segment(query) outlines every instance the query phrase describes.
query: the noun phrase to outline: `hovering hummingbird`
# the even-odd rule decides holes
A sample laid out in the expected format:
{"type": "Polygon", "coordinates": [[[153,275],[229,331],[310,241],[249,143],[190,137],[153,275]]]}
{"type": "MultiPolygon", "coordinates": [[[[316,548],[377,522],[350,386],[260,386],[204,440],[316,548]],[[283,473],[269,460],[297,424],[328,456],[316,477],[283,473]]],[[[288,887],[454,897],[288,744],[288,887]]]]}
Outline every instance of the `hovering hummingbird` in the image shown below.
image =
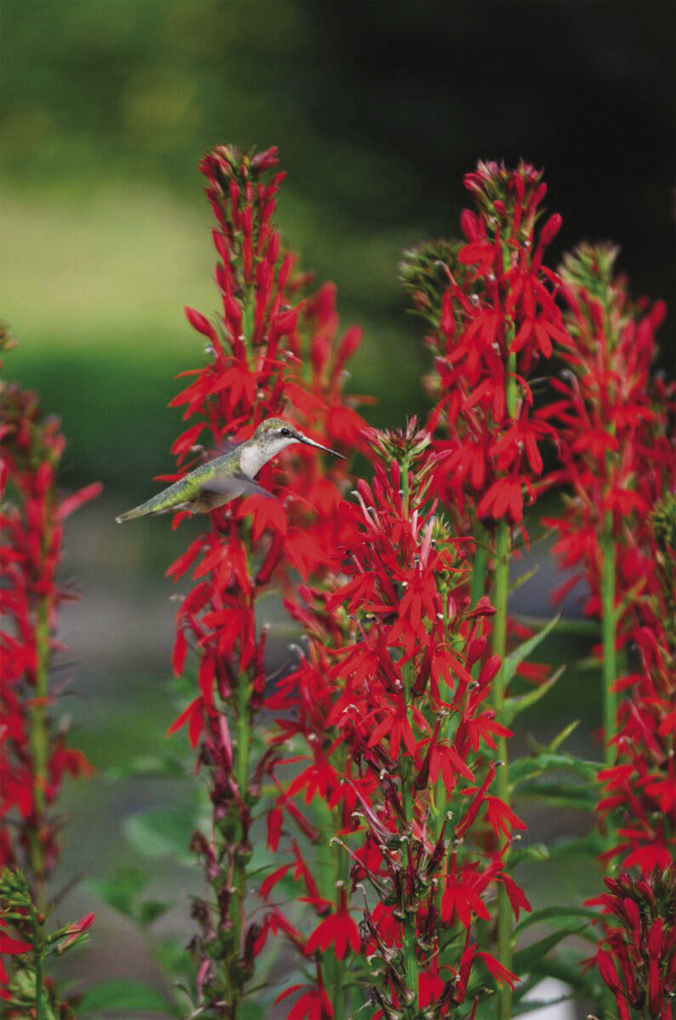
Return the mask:
{"type": "Polygon", "coordinates": [[[302,443],[341,457],[341,455],[307,437],[291,424],[280,418],[268,418],[260,424],[250,439],[234,446],[230,451],[201,465],[142,504],[116,517],[118,523],[145,516],[184,510],[206,513],[242,495],[262,495],[274,498],[273,494],[254,481],[255,474],[274,456],[293,443],[302,443]]]}

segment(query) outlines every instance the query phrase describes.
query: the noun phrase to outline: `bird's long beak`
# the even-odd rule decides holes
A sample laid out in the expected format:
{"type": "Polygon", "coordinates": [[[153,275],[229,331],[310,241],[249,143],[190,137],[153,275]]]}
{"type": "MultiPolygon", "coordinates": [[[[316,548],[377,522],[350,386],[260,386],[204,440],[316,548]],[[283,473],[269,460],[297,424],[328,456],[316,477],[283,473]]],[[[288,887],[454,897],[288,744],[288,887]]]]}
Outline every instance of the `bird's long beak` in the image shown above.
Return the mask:
{"type": "Polygon", "coordinates": [[[345,459],[345,457],[339,453],[311,439],[304,435],[302,435],[301,440],[304,444],[309,445],[329,453],[340,458],[341,459],[345,459]]]}

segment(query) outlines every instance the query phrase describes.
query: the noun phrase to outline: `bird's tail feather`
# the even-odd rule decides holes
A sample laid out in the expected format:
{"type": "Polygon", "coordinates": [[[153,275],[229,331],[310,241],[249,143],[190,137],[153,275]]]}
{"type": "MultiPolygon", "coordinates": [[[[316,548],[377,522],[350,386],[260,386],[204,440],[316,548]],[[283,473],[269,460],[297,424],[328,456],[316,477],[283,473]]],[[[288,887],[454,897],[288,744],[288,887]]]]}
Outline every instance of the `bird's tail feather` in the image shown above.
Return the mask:
{"type": "Polygon", "coordinates": [[[180,505],[176,504],[160,507],[153,505],[151,500],[117,516],[115,519],[117,523],[122,523],[134,519],[147,516],[154,516],[172,512],[184,508],[180,505]]]}
{"type": "Polygon", "coordinates": [[[116,516],[115,520],[118,524],[143,516],[148,512],[140,506],[116,516]]]}

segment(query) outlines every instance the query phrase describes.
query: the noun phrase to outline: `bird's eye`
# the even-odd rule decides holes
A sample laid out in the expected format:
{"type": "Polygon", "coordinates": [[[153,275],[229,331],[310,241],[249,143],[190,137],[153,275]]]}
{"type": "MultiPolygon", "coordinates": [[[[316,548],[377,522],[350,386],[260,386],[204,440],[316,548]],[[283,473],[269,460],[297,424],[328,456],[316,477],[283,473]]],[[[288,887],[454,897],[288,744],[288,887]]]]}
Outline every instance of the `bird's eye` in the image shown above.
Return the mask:
{"type": "Polygon", "coordinates": [[[290,429],[285,427],[283,427],[280,431],[280,435],[283,437],[290,437],[292,434],[290,429]]]}

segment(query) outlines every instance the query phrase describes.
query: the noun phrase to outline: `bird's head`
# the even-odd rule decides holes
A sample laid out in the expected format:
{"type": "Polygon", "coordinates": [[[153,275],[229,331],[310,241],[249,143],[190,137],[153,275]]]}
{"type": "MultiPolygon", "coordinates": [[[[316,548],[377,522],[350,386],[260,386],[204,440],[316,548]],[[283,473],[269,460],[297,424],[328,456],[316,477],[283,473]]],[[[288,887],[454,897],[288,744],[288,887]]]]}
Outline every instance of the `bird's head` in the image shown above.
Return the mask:
{"type": "Polygon", "coordinates": [[[339,457],[343,456],[306,436],[292,424],[282,418],[270,418],[265,420],[259,425],[250,441],[260,446],[265,452],[268,458],[274,456],[293,443],[300,443],[320,449],[339,457]]]}

